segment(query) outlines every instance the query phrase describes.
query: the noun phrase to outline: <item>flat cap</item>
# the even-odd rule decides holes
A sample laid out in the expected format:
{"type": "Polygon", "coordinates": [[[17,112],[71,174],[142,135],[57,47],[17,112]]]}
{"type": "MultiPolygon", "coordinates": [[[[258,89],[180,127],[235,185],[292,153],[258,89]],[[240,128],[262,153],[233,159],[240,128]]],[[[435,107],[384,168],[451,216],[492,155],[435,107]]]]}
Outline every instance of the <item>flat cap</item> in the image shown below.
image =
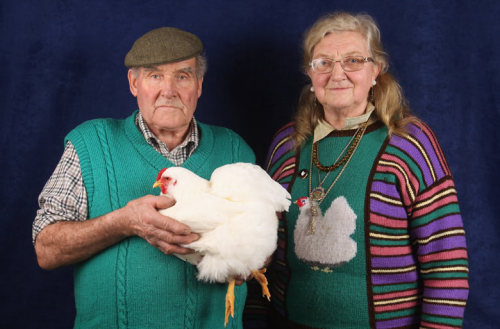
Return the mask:
{"type": "Polygon", "coordinates": [[[172,27],[162,27],[148,32],[136,40],[131,48],[125,57],[124,63],[128,68],[136,67],[156,65],[185,60],[196,56],[202,53],[203,49],[203,45],[200,39],[194,34],[172,27]]]}

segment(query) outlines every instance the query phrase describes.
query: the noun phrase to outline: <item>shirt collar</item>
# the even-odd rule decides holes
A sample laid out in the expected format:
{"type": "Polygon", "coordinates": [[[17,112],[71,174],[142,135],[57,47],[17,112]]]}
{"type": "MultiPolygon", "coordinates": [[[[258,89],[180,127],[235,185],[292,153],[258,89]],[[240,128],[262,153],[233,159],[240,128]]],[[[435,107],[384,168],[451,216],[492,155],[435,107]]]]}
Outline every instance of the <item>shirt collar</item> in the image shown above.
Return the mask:
{"type": "Polygon", "coordinates": [[[199,142],[199,135],[197,122],[193,116],[190,126],[190,131],[187,135],[184,141],[173,150],[168,150],[168,148],[149,128],[140,111],[138,111],[135,119],[135,123],[143,135],[146,141],[154,148],[158,150],[160,146],[164,146],[166,150],[171,152],[179,148],[184,148],[192,144],[194,150],[198,146],[199,142]]]}
{"type": "Polygon", "coordinates": [[[341,129],[336,129],[329,124],[326,120],[320,119],[317,124],[314,130],[313,143],[314,143],[324,138],[329,135],[332,131],[339,130],[345,130],[354,129],[358,127],[361,123],[367,122],[375,108],[375,106],[370,102],[369,102],[366,109],[364,114],[354,117],[346,118],[344,127],[341,129]]]}

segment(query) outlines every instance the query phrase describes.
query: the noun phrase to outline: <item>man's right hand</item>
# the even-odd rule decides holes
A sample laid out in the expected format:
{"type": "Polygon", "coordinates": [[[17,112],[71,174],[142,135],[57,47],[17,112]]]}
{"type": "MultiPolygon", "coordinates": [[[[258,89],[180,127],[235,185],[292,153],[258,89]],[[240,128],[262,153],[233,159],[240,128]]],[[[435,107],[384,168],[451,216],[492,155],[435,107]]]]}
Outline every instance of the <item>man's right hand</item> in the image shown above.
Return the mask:
{"type": "Polygon", "coordinates": [[[180,246],[190,243],[199,239],[199,235],[191,232],[189,227],[169,217],[161,215],[157,210],[168,208],[175,204],[175,200],[164,196],[158,196],[148,195],[131,201],[122,209],[123,217],[127,219],[132,230],[129,234],[140,236],[150,244],[166,254],[176,253],[181,254],[193,253],[193,250],[180,246]]]}
{"type": "Polygon", "coordinates": [[[153,246],[166,254],[174,253],[186,254],[194,251],[180,246],[182,244],[187,244],[198,239],[199,235],[191,232],[189,227],[170,218],[159,214],[158,210],[172,206],[176,201],[163,196],[148,195],[131,201],[124,207],[99,217],[83,221],[59,221],[45,227],[38,235],[35,242],[35,250],[40,267],[48,270],[77,263],[85,260],[128,237],[135,235],[140,236],[153,246]]]}

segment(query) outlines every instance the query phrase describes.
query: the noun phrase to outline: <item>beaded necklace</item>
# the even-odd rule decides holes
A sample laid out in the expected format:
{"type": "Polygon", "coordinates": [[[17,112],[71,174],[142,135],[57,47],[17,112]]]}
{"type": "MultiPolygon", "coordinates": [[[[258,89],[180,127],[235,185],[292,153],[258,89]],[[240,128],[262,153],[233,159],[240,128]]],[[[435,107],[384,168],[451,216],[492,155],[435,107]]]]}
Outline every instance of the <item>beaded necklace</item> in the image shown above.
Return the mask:
{"type": "Polygon", "coordinates": [[[346,145],[334,163],[330,166],[323,166],[319,161],[318,141],[312,144],[309,180],[309,197],[311,209],[311,218],[310,220],[307,235],[315,234],[315,223],[316,219],[320,213],[320,209],[319,207],[321,203],[332,189],[343,173],[358,147],[367,127],[368,120],[360,125],[360,126],[351,140],[346,145]],[[326,191],[325,190],[322,185],[332,170],[333,171],[343,165],[342,168],[326,191]],[[319,185],[316,188],[312,189],[312,178],[313,162],[318,170],[318,181],[319,185]],[[327,171],[326,175],[321,181],[320,176],[321,171],[327,171]],[[347,148],[347,151],[339,161],[340,156],[344,153],[347,148]]]}

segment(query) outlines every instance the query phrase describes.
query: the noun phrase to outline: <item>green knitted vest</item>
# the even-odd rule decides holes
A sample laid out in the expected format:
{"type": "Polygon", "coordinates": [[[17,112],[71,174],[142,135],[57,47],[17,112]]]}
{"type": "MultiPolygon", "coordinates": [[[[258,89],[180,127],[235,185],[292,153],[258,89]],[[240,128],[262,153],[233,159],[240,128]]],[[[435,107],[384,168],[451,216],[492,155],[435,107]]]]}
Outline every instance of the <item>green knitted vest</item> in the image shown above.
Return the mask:
{"type": "MultiPolygon", "coordinates": [[[[174,256],[164,254],[139,237],[131,237],[105,250],[75,267],[74,290],[77,313],[74,328],[223,328],[226,285],[200,282],[196,280],[196,268],[174,256]]],[[[65,140],[70,140],[76,149],[79,158],[88,199],[89,218],[94,218],[125,206],[129,201],[148,194],[160,194],[152,186],[159,170],[174,165],[150,147],[134,123],[136,112],[125,120],[99,119],[86,122],[69,133],[65,140]]],[[[229,129],[199,123],[201,137],[199,147],[182,166],[205,178],[209,178],[213,170],[222,165],[239,161],[254,162],[255,157],[251,149],[239,136],[229,129]]],[[[228,328],[241,328],[241,317],[246,295],[246,285],[235,290],[235,318],[228,323],[228,328]]]]}

